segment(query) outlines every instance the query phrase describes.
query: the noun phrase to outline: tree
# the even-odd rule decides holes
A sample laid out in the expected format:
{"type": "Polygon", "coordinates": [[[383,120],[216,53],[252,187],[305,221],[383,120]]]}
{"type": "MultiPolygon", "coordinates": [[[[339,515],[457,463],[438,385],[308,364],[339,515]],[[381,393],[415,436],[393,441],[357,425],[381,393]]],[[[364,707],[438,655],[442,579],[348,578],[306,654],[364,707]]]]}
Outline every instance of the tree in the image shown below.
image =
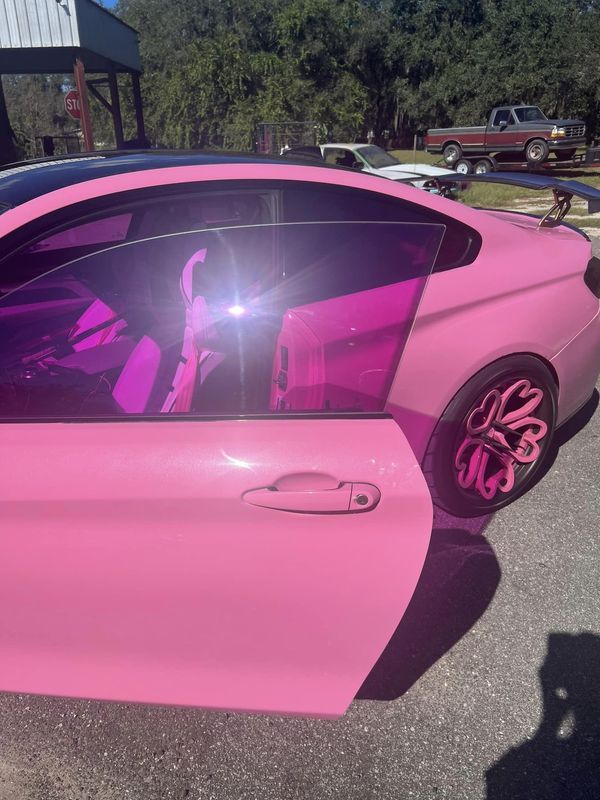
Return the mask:
{"type": "Polygon", "coordinates": [[[476,124],[484,119],[493,105],[521,100],[535,103],[551,114],[584,117],[590,131],[597,130],[600,105],[600,0],[458,0],[199,0],[146,0],[121,0],[117,13],[140,31],[147,127],[152,140],[169,146],[250,148],[257,121],[315,120],[336,139],[362,137],[371,127],[380,135],[386,129],[398,132],[439,125],[476,124]]]}

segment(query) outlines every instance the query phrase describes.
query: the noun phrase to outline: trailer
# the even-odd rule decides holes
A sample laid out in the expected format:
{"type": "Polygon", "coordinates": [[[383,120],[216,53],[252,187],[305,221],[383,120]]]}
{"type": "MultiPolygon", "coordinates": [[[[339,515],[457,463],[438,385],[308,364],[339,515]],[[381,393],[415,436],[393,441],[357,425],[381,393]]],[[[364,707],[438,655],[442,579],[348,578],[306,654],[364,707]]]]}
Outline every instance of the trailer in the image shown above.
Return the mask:
{"type": "Polygon", "coordinates": [[[499,171],[548,173],[548,171],[590,168],[594,170],[600,170],[600,142],[597,141],[583,152],[575,154],[570,160],[551,160],[536,164],[522,160],[516,162],[511,154],[499,154],[494,157],[490,155],[462,155],[452,167],[457,173],[465,175],[472,174],[485,174],[499,171]]]}

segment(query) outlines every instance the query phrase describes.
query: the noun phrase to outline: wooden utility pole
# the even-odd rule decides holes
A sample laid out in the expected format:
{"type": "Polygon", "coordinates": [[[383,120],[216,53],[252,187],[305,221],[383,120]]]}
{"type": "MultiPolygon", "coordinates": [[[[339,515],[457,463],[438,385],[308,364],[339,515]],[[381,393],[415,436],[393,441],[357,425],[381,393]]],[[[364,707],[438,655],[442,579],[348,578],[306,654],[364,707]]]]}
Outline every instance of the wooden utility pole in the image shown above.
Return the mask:
{"type": "Polygon", "coordinates": [[[2,81],[0,75],[0,164],[6,164],[16,161],[18,157],[15,142],[15,137],[10,122],[9,118],[3,90],[2,81]]]}
{"type": "Polygon", "coordinates": [[[75,60],[74,69],[74,75],[76,86],[78,92],[81,111],[81,124],[84,140],[84,146],[86,151],[91,151],[95,150],[89,106],[88,93],[83,62],[79,58],[75,60]]]}

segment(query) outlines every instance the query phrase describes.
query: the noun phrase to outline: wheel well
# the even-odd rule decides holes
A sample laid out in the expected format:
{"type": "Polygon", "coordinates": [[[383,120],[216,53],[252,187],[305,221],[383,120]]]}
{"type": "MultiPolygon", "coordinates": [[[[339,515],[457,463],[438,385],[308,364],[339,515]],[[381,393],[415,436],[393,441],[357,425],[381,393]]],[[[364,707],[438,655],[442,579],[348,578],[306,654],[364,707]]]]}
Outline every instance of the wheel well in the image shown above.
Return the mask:
{"type": "MultiPolygon", "coordinates": [[[[528,355],[540,361],[548,370],[552,376],[558,390],[560,386],[558,375],[552,363],[550,361],[536,353],[522,353],[524,355],[528,355]]],[[[517,355],[521,355],[521,353],[518,353],[517,355]]]]}
{"type": "Polygon", "coordinates": [[[454,140],[447,140],[449,141],[445,141],[442,145],[442,150],[444,150],[447,146],[451,145],[455,145],[461,149],[462,151],[462,148],[459,142],[454,140]]]}
{"type": "MultiPolygon", "coordinates": [[[[473,377],[484,369],[485,369],[500,361],[517,356],[526,356],[534,358],[543,364],[549,371],[558,389],[560,385],[558,375],[555,368],[550,361],[537,353],[525,351],[518,351],[520,352],[507,353],[480,367],[471,377],[473,377]]],[[[463,388],[461,386],[454,396],[463,388]]]]}
{"type": "Polygon", "coordinates": [[[560,387],[560,383],[556,370],[550,361],[537,353],[525,351],[518,351],[520,352],[508,353],[500,356],[492,361],[482,365],[458,388],[448,400],[444,408],[444,413],[452,401],[468,382],[480,372],[495,364],[508,358],[519,356],[527,356],[535,359],[542,363],[549,371],[558,390],[560,387]]]}
{"type": "MultiPolygon", "coordinates": [[[[544,365],[549,371],[558,390],[560,387],[559,379],[556,370],[550,361],[537,353],[525,351],[508,353],[501,356],[488,363],[483,365],[472,374],[454,393],[448,400],[440,417],[445,413],[448,407],[456,396],[471,379],[480,372],[498,362],[516,356],[527,356],[535,359],[544,365]]],[[[425,452],[426,457],[432,441],[436,434],[437,424],[433,430],[426,447],[425,452]]]]}
{"type": "Polygon", "coordinates": [[[533,141],[538,140],[542,141],[548,144],[548,142],[546,138],[542,135],[536,135],[538,136],[533,136],[528,139],[525,143],[524,145],[524,149],[526,149],[529,144],[533,141]]]}

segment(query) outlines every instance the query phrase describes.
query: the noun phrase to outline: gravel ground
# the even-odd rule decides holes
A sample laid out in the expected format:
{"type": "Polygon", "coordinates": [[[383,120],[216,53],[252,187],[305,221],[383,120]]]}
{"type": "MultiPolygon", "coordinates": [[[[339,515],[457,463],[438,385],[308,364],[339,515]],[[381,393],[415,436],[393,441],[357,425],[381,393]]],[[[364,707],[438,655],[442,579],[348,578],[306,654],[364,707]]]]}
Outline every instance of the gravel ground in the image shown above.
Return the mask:
{"type": "Polygon", "coordinates": [[[600,473],[599,466],[600,412],[591,418],[597,397],[561,438],[562,445],[548,473],[528,495],[491,519],[465,527],[462,521],[438,514],[430,552],[420,585],[405,619],[345,717],[335,722],[207,713],[193,710],[6,695],[0,697],[0,800],[160,800],[164,798],[278,800],[291,798],[357,800],[385,799],[596,800],[600,797],[600,545],[600,473]]]}

